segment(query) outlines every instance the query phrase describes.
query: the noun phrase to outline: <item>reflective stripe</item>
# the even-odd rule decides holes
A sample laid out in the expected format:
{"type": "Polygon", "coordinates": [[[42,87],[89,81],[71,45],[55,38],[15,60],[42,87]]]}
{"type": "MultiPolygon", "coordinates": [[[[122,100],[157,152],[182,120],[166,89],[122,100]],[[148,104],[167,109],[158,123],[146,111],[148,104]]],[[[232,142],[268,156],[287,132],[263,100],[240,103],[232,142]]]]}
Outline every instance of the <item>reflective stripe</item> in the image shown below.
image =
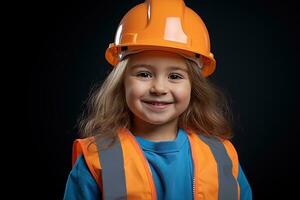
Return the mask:
{"type": "Polygon", "coordinates": [[[232,162],[228,155],[223,143],[220,141],[218,139],[197,134],[201,140],[205,142],[209,147],[212,152],[217,163],[218,173],[218,200],[237,200],[238,198],[238,189],[237,183],[232,173],[232,162]]]}
{"type": "Polygon", "coordinates": [[[99,158],[102,168],[102,174],[103,196],[104,200],[126,200],[127,198],[126,183],[125,179],[124,164],[122,149],[120,142],[117,136],[116,140],[111,147],[105,149],[101,149],[101,144],[108,144],[111,142],[106,139],[102,139],[101,141],[97,140],[97,145],[99,158]]]}

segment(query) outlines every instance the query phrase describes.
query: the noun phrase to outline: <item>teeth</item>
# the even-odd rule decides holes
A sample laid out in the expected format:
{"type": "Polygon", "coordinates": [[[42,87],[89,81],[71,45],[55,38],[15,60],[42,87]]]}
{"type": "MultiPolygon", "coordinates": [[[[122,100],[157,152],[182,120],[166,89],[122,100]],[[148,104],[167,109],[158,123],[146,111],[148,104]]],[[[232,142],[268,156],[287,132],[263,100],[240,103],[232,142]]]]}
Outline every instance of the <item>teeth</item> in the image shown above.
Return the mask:
{"type": "Polygon", "coordinates": [[[160,103],[159,103],[154,102],[150,104],[154,105],[165,105],[165,103],[160,103]]]}

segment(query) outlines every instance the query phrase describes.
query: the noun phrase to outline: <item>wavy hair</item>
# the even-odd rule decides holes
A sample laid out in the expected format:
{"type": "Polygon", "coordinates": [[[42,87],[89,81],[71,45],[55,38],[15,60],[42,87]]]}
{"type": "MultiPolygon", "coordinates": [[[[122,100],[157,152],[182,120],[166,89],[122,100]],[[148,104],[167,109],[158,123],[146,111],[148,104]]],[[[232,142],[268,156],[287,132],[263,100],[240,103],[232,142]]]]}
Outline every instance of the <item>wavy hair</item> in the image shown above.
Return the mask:
{"type": "MultiPolygon", "coordinates": [[[[128,61],[131,58],[126,58],[117,65],[110,73],[101,86],[97,87],[91,94],[87,102],[86,108],[79,120],[79,130],[83,138],[93,136],[100,137],[107,137],[115,140],[116,136],[116,130],[119,128],[125,128],[130,129],[132,122],[132,114],[126,103],[124,85],[124,76],[128,61]]],[[[197,133],[226,139],[230,139],[232,137],[231,130],[231,114],[225,97],[220,90],[219,90],[202,75],[201,70],[193,61],[186,59],[186,62],[192,87],[191,92],[191,99],[188,107],[179,117],[179,127],[192,130],[197,133]]]]}
{"type": "Polygon", "coordinates": [[[198,133],[205,134],[203,135],[218,137],[222,139],[231,139],[233,135],[232,132],[232,116],[227,99],[223,92],[219,89],[206,78],[202,75],[201,70],[193,61],[186,60],[186,65],[187,63],[191,83],[192,87],[191,92],[191,98],[190,103],[187,109],[180,115],[179,120],[179,126],[186,129],[190,129],[198,133]]]}

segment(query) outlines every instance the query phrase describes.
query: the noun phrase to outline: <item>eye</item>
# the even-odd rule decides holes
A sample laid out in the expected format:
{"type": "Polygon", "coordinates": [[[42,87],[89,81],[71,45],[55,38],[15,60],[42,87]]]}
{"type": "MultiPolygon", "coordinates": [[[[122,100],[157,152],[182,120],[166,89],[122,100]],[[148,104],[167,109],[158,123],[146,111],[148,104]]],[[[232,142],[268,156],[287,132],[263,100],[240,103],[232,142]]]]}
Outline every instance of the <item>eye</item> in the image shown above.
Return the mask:
{"type": "Polygon", "coordinates": [[[179,79],[183,79],[183,76],[179,74],[175,73],[173,73],[169,75],[170,80],[171,79],[176,79],[174,80],[179,79]]]}
{"type": "Polygon", "coordinates": [[[145,78],[151,78],[152,76],[150,72],[139,72],[135,75],[138,77],[145,78]]]}

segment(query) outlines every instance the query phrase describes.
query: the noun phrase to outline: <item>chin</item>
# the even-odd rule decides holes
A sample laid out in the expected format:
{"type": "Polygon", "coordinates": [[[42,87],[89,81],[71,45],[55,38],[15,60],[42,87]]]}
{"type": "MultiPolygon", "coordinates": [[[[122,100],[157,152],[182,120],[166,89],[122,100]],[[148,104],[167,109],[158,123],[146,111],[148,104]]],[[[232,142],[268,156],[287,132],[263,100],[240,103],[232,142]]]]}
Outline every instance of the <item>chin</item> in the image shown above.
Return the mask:
{"type": "Polygon", "coordinates": [[[149,124],[158,125],[162,125],[168,123],[168,121],[159,121],[155,120],[157,121],[150,120],[145,121],[149,123],[149,124]]]}
{"type": "Polygon", "coordinates": [[[142,118],[142,120],[148,123],[155,125],[161,125],[166,124],[174,120],[175,119],[169,119],[171,118],[165,119],[167,118],[162,119],[154,118],[145,118],[147,119],[143,118],[145,119],[142,118]]]}

